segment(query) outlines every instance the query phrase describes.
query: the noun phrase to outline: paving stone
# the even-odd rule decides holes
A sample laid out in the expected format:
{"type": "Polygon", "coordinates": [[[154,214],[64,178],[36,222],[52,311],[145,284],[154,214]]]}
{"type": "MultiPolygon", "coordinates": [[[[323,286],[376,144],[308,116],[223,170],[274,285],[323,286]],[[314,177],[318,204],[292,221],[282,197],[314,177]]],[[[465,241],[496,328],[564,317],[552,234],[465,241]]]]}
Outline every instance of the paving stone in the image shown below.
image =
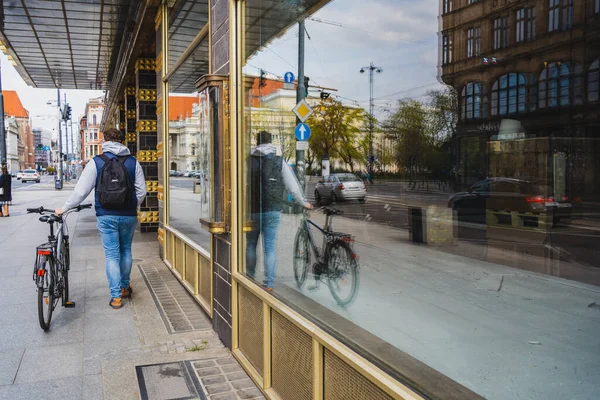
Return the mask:
{"type": "Polygon", "coordinates": [[[208,368],[198,369],[197,372],[200,377],[204,377],[214,375],[218,375],[222,373],[220,368],[214,367],[210,368],[208,368]]]}
{"type": "Polygon", "coordinates": [[[222,375],[217,375],[213,376],[205,377],[201,379],[205,386],[206,385],[212,385],[216,384],[225,383],[227,382],[226,378],[222,375]]]}
{"type": "Polygon", "coordinates": [[[227,373],[227,377],[229,381],[235,381],[243,379],[245,379],[249,376],[243,371],[238,371],[240,372],[227,373]]]}
{"type": "Polygon", "coordinates": [[[202,361],[194,362],[193,364],[196,369],[202,368],[213,367],[215,366],[215,361],[213,360],[204,360],[202,361]]]}
{"type": "Polygon", "coordinates": [[[218,384],[206,386],[206,390],[209,395],[226,392],[231,391],[231,386],[227,383],[221,383],[223,384],[218,384]]]}
{"type": "Polygon", "coordinates": [[[224,365],[220,368],[224,371],[222,372],[228,373],[242,371],[244,370],[238,365],[224,365]]]}
{"type": "Polygon", "coordinates": [[[220,365],[236,365],[239,363],[232,357],[225,357],[223,358],[217,359],[217,363],[220,365]]]}
{"type": "Polygon", "coordinates": [[[213,396],[210,396],[210,400],[239,400],[239,399],[236,393],[232,392],[227,393],[217,394],[213,396]]]}
{"type": "Polygon", "coordinates": [[[255,388],[250,388],[242,389],[237,391],[237,394],[240,399],[254,399],[260,396],[262,396],[262,393],[258,388],[254,387],[255,388]]]}
{"type": "Polygon", "coordinates": [[[236,390],[239,389],[253,388],[255,386],[254,382],[250,379],[246,378],[242,380],[238,380],[231,382],[231,384],[236,390]]]}

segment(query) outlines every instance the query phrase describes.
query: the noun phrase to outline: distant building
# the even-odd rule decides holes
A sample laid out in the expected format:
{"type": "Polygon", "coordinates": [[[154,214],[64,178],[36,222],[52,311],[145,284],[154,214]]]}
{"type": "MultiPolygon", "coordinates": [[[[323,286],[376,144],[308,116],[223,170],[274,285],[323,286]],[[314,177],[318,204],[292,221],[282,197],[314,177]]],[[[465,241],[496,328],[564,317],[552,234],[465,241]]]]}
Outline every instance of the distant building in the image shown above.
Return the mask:
{"type": "Polygon", "coordinates": [[[102,120],[104,111],[104,97],[97,97],[99,98],[90,99],[86,105],[85,109],[85,113],[80,122],[80,128],[82,145],[81,150],[82,160],[86,162],[95,156],[102,153],[102,149],[103,135],[100,131],[100,124],[102,120]]]}
{"type": "Polygon", "coordinates": [[[18,145],[19,163],[19,169],[34,168],[35,166],[35,156],[34,139],[29,122],[29,111],[24,108],[16,91],[8,90],[4,90],[2,91],[4,98],[4,109],[6,117],[14,117],[19,129],[19,135],[20,145],[18,145]]]}
{"type": "Polygon", "coordinates": [[[5,119],[6,146],[7,150],[7,164],[9,171],[14,172],[20,170],[19,157],[19,139],[20,141],[19,125],[14,117],[9,117],[5,119]]]}
{"type": "Polygon", "coordinates": [[[49,166],[50,152],[44,149],[45,146],[49,146],[50,143],[44,143],[44,138],[42,130],[43,129],[37,128],[32,129],[34,138],[35,158],[36,169],[44,169],[49,166]]]}

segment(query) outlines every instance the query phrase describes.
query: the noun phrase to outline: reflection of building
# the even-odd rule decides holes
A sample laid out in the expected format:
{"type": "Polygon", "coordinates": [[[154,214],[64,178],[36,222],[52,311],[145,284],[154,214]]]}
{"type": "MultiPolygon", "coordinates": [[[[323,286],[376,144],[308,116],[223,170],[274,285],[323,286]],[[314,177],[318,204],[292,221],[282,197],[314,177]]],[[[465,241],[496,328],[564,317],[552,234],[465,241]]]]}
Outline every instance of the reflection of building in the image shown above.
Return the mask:
{"type": "Polygon", "coordinates": [[[50,146],[50,142],[44,138],[41,128],[34,128],[32,130],[34,137],[35,159],[36,168],[44,168],[48,167],[49,163],[49,151],[44,149],[45,146],[50,146]]]}
{"type": "Polygon", "coordinates": [[[34,140],[29,121],[29,112],[24,108],[16,91],[8,90],[3,90],[5,115],[9,117],[14,117],[19,130],[19,135],[20,145],[18,145],[19,162],[20,166],[19,169],[31,168],[35,168],[34,140]]]}
{"type": "Polygon", "coordinates": [[[5,118],[6,147],[7,151],[7,164],[9,171],[14,172],[19,170],[19,126],[14,117],[5,118]]]}
{"type": "Polygon", "coordinates": [[[183,172],[188,171],[193,171],[201,169],[197,160],[199,154],[198,150],[200,143],[200,128],[201,130],[199,115],[200,113],[199,96],[170,96],[169,133],[169,145],[171,157],[170,169],[183,172]]]}
{"type": "Polygon", "coordinates": [[[85,108],[85,114],[80,123],[81,129],[81,136],[83,143],[81,148],[82,160],[87,161],[97,155],[102,154],[102,147],[103,135],[100,129],[100,122],[102,121],[104,110],[104,97],[98,97],[100,98],[90,99],[85,108]]]}
{"type": "Polygon", "coordinates": [[[460,92],[460,119],[455,140],[457,172],[465,185],[486,176],[508,176],[531,180],[552,186],[556,184],[569,186],[573,196],[600,187],[598,176],[600,145],[598,135],[599,123],[600,23],[598,3],[592,0],[567,1],[530,0],[510,3],[485,0],[458,8],[458,2],[443,1],[443,18],[441,59],[442,79],[460,92]],[[571,166],[565,182],[556,182],[554,162],[564,157],[571,166]]]}

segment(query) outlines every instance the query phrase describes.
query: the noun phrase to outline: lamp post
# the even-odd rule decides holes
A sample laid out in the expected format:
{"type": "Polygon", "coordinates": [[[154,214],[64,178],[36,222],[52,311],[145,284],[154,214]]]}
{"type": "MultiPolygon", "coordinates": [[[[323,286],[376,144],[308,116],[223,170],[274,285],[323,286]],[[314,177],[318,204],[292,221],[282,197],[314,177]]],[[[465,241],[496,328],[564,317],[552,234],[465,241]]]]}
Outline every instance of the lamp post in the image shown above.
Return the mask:
{"type": "Polygon", "coordinates": [[[7,165],[7,155],[6,138],[4,116],[4,105],[2,89],[2,80],[1,59],[0,62],[0,166],[4,166],[7,165]]]}
{"type": "Polygon", "coordinates": [[[369,173],[372,177],[372,167],[374,160],[373,140],[374,118],[374,104],[373,100],[374,94],[374,73],[379,73],[383,72],[382,67],[375,66],[372,61],[369,66],[360,68],[360,72],[361,74],[365,73],[368,69],[369,73],[370,92],[369,115],[369,148],[368,165],[369,173]]]}

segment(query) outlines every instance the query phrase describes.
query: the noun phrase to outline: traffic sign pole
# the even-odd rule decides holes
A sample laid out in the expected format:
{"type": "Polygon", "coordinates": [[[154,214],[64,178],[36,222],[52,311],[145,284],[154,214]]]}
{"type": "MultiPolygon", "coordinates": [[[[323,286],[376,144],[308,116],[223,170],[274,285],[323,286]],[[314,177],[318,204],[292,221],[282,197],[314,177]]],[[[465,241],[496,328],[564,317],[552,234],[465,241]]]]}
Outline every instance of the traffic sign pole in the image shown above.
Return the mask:
{"type": "MultiPolygon", "coordinates": [[[[305,99],[306,88],[304,86],[304,69],[305,47],[305,23],[304,19],[301,19],[298,24],[299,32],[298,59],[298,81],[296,98],[297,96],[297,103],[299,103],[305,99]]],[[[305,192],[305,154],[304,150],[299,150],[297,147],[296,152],[295,172],[303,193],[305,192]]],[[[303,122],[297,116],[297,125],[303,122]]]]}

